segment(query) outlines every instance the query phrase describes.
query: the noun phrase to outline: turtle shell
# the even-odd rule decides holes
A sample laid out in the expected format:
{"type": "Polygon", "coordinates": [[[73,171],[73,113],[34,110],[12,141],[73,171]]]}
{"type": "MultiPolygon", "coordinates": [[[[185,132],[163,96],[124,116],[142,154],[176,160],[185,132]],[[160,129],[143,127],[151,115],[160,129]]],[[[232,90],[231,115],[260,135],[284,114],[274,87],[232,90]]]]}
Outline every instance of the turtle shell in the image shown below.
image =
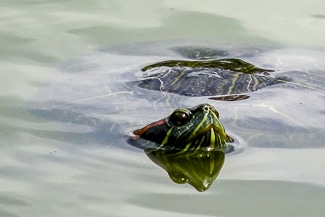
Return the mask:
{"type": "Polygon", "coordinates": [[[233,58],[223,58],[229,54],[226,51],[210,49],[200,48],[174,48],[178,52],[184,57],[192,59],[190,60],[168,60],[155,63],[145,66],[141,69],[143,73],[139,81],[134,82],[140,87],[151,90],[173,93],[181,95],[194,97],[203,96],[214,96],[214,99],[232,101],[249,98],[244,93],[255,91],[265,87],[289,81],[287,78],[275,78],[272,74],[273,70],[258,67],[241,59],[233,58]],[[229,96],[227,97],[215,97],[217,96],[229,96]]]}
{"type": "Polygon", "coordinates": [[[217,60],[195,61],[173,60],[156,63],[142,68],[144,75],[144,79],[140,80],[138,85],[143,88],[159,91],[169,92],[187,96],[211,96],[222,95],[241,94],[247,92],[252,92],[264,87],[273,85],[284,82],[271,77],[269,73],[274,71],[272,70],[259,68],[251,64],[239,59],[219,59],[217,60]]]}

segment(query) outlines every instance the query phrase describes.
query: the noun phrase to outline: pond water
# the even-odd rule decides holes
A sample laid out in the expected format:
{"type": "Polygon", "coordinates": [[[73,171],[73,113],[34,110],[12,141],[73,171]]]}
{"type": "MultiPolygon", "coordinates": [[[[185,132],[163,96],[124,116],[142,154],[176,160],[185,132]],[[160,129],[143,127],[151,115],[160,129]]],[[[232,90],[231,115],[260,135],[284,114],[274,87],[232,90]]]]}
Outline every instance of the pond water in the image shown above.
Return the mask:
{"type": "Polygon", "coordinates": [[[0,161],[0,216],[22,216],[233,216],[323,216],[325,195],[325,39],[325,3],[319,0],[303,1],[226,1],[149,1],[145,0],[127,1],[59,1],[39,0],[17,1],[2,1],[1,12],[0,50],[2,71],[0,82],[0,147],[2,155],[0,161]],[[216,107],[227,131],[242,146],[242,152],[226,156],[225,163],[216,181],[205,193],[198,192],[190,185],[180,185],[172,182],[165,171],[156,165],[139,149],[129,146],[126,142],[127,135],[133,130],[166,116],[177,107],[189,107],[201,103],[210,103],[216,107]],[[276,75],[284,75],[293,79],[291,83],[265,88],[249,94],[251,98],[241,101],[227,102],[210,100],[206,97],[190,97],[168,94],[127,86],[125,82],[138,80],[142,66],[169,59],[178,59],[182,57],[169,49],[180,46],[196,46],[211,47],[227,51],[231,57],[240,57],[260,67],[274,69],[276,75]]]}

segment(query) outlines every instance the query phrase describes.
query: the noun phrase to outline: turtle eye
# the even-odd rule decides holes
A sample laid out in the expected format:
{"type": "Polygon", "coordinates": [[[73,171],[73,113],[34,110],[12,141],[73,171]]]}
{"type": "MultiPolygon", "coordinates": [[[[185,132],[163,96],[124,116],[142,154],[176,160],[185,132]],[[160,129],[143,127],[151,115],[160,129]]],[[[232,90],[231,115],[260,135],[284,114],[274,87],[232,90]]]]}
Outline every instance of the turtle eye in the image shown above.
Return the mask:
{"type": "Polygon", "coordinates": [[[169,116],[168,121],[168,122],[175,126],[182,126],[186,124],[191,120],[192,114],[190,111],[186,110],[176,110],[169,116]]]}

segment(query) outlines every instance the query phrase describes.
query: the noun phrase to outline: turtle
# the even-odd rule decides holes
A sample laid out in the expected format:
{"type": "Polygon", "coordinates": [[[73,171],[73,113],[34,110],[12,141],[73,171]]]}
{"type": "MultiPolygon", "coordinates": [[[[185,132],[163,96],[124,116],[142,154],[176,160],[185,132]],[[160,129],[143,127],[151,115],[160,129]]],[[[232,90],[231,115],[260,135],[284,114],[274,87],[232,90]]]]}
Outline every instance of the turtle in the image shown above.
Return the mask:
{"type": "MultiPolygon", "coordinates": [[[[144,149],[147,156],[159,166],[166,170],[172,180],[177,183],[189,183],[199,191],[206,191],[211,185],[218,175],[224,162],[224,155],[239,148],[231,144],[235,141],[231,136],[227,135],[224,128],[219,119],[219,112],[211,105],[205,103],[189,108],[179,108],[175,110],[167,117],[154,122],[134,131],[134,136],[128,140],[131,145],[144,149]],[[199,168],[195,165],[204,165],[199,168]]],[[[192,49],[188,48],[182,49],[177,48],[183,56],[192,59],[188,60],[167,60],[154,63],[142,67],[143,76],[140,80],[135,82],[139,87],[164,93],[171,93],[191,97],[203,97],[208,96],[210,100],[232,101],[245,100],[249,98],[247,94],[265,88],[278,85],[287,86],[292,85],[302,87],[301,83],[295,82],[287,75],[273,76],[274,69],[266,69],[258,67],[239,58],[225,58],[221,56],[229,53],[207,49],[192,49]]],[[[302,73],[296,73],[296,77],[302,73]]]]}
{"type": "MultiPolygon", "coordinates": [[[[154,162],[166,170],[172,180],[177,183],[189,183],[199,191],[204,191],[208,189],[219,174],[224,161],[224,154],[235,151],[238,147],[231,144],[235,141],[231,136],[227,135],[224,128],[219,119],[219,112],[211,105],[205,103],[189,108],[179,108],[175,110],[167,117],[154,122],[134,131],[134,136],[128,140],[129,144],[144,149],[147,156],[154,162]],[[210,174],[203,168],[210,168],[210,174]],[[205,165],[199,168],[194,165],[205,165]],[[215,170],[211,169],[211,164],[215,170]]],[[[154,63],[142,67],[143,77],[134,83],[139,87],[164,93],[171,93],[191,97],[202,97],[206,96],[213,100],[232,101],[245,100],[250,97],[245,94],[275,85],[291,83],[291,79],[284,76],[275,77],[271,75],[275,70],[261,68],[238,58],[224,58],[220,56],[229,54],[225,52],[202,48],[194,49],[187,48],[178,50],[182,55],[193,59],[187,60],[167,60],[154,63]]]]}
{"type": "Polygon", "coordinates": [[[150,54],[143,59],[134,57],[117,55],[104,53],[89,59],[83,65],[78,61],[72,66],[64,68],[67,72],[56,82],[52,82],[52,87],[47,91],[40,91],[43,96],[36,96],[38,102],[32,111],[42,117],[63,122],[66,128],[78,136],[61,136],[66,140],[77,144],[92,143],[112,144],[120,148],[136,147],[142,149],[151,160],[166,170],[172,180],[178,183],[189,183],[199,191],[206,191],[218,175],[223,164],[225,154],[231,154],[247,144],[257,147],[306,147],[303,139],[306,135],[313,136],[309,141],[316,147],[321,146],[324,136],[321,122],[325,114],[320,108],[324,101],[324,71],[317,69],[297,71],[289,70],[284,73],[270,64],[255,66],[256,56],[271,55],[247,50],[247,54],[236,55],[233,50],[183,46],[171,48],[173,55],[168,54],[167,58],[155,57],[150,54]],[[125,61],[134,60],[125,67],[125,61]],[[312,114],[318,118],[312,118],[305,114],[312,114]],[[114,69],[114,61],[120,61],[114,69]],[[219,121],[219,112],[223,118],[219,121]],[[204,123],[209,123],[206,129],[204,123]],[[115,73],[107,75],[110,71],[115,73]],[[308,122],[304,121],[308,116],[308,122]],[[106,63],[109,58],[110,64],[106,63]]]}
{"type": "MultiPolygon", "coordinates": [[[[242,93],[255,91],[265,87],[285,82],[284,78],[275,78],[269,75],[275,70],[260,68],[239,58],[222,58],[214,59],[218,56],[228,55],[227,51],[216,50],[204,48],[184,48],[173,48],[178,52],[184,56],[194,58],[194,60],[167,60],[147,65],[140,69],[143,73],[142,78],[136,81],[127,83],[130,85],[136,85],[141,88],[168,93],[173,93],[190,97],[215,96],[208,99],[232,101],[247,99],[250,97],[242,93]]],[[[202,104],[189,108],[179,108],[166,118],[159,120],[133,132],[135,136],[130,143],[136,146],[148,150],[148,149],[163,150],[167,153],[172,152],[180,153],[204,149],[208,150],[221,149],[227,152],[229,148],[227,142],[232,142],[235,140],[226,134],[224,128],[219,120],[219,113],[212,105],[206,104],[202,104]]]]}

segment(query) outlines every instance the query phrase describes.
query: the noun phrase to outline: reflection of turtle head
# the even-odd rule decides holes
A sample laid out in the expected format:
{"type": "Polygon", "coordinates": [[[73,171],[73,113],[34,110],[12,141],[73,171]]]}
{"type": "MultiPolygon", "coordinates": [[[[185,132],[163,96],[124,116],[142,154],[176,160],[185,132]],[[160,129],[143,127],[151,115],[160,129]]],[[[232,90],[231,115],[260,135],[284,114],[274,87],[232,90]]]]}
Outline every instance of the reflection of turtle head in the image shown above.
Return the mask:
{"type": "Polygon", "coordinates": [[[159,150],[155,151],[146,151],[147,156],[154,162],[165,170],[173,181],[179,184],[189,183],[192,186],[199,191],[206,191],[212,184],[218,175],[223,165],[225,156],[224,152],[220,151],[203,151],[187,153],[172,155],[169,154],[164,151],[159,150]]]}
{"type": "Polygon", "coordinates": [[[224,128],[219,120],[219,115],[213,106],[206,104],[202,104],[191,108],[176,109],[171,115],[166,118],[150,124],[138,130],[134,131],[135,136],[134,141],[136,141],[136,146],[140,147],[146,150],[152,149],[155,150],[157,149],[164,150],[171,153],[179,153],[191,151],[208,150],[226,150],[228,146],[227,142],[233,142],[233,139],[226,134],[224,128]]]}

